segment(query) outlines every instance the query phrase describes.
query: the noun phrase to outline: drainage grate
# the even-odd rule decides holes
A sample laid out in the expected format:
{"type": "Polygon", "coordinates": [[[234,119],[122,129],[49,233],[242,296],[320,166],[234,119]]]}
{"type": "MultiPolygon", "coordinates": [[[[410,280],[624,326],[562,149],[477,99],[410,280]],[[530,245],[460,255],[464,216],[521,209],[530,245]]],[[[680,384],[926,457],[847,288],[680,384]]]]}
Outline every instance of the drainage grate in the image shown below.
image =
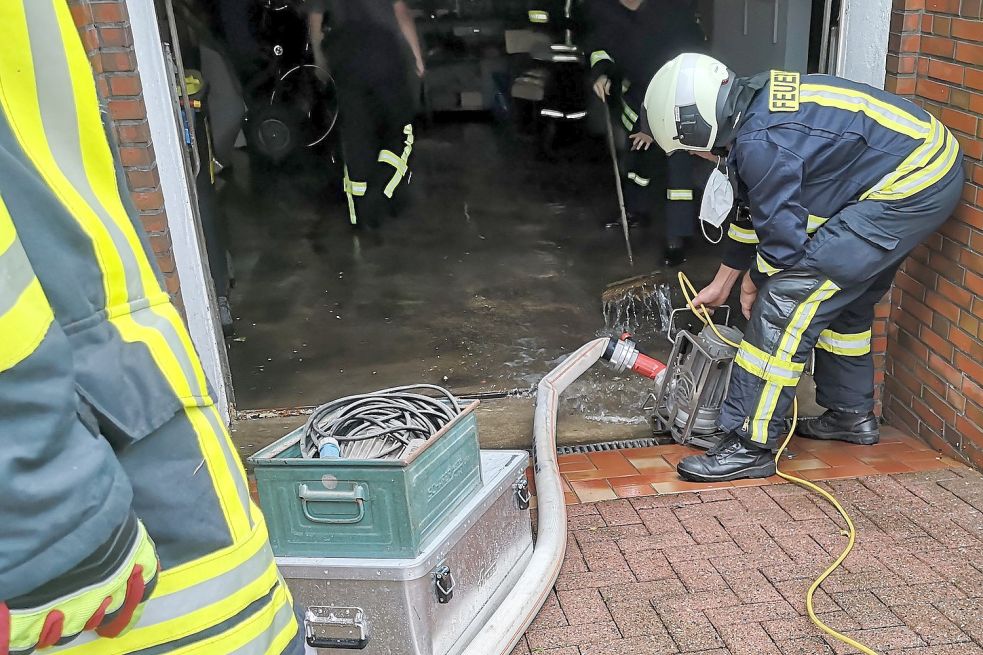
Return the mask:
{"type": "Polygon", "coordinates": [[[661,444],[654,438],[644,438],[640,439],[626,440],[558,447],[556,453],[560,455],[575,454],[609,451],[657,446],[661,444]]]}

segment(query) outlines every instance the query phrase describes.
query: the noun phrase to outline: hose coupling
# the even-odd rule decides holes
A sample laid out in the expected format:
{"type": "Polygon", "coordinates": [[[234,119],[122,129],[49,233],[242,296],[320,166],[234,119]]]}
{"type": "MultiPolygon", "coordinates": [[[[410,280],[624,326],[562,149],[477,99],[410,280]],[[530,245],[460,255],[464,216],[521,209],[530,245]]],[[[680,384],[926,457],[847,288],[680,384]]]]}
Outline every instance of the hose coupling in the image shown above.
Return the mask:
{"type": "Polygon", "coordinates": [[[615,370],[622,372],[626,370],[630,370],[646,378],[657,380],[663,375],[667,367],[665,364],[639,351],[637,346],[630,333],[624,333],[619,339],[611,338],[602,358],[609,362],[615,370]]]}

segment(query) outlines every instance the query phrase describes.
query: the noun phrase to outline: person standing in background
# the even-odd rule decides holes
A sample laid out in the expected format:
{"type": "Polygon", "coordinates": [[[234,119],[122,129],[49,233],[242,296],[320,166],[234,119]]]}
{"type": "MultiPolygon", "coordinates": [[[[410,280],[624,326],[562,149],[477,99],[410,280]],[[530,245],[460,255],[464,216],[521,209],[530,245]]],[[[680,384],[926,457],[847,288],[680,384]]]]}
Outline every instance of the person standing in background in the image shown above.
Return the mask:
{"type": "Polygon", "coordinates": [[[414,139],[412,123],[415,112],[415,90],[407,74],[414,63],[417,75],[422,78],[425,71],[418,35],[409,9],[403,0],[312,0],[307,3],[309,28],[315,63],[331,71],[338,88],[342,150],[345,164],[344,190],[347,196],[350,222],[354,226],[378,228],[386,215],[395,210],[396,197],[409,179],[409,163],[414,139]]]}
{"type": "MultiPolygon", "coordinates": [[[[629,135],[630,150],[622,163],[625,180],[625,205],[632,223],[651,217],[663,194],[666,202],[665,247],[665,265],[675,266],[685,262],[685,241],[694,235],[697,209],[693,188],[693,160],[689,157],[668,157],[657,148],[650,148],[653,139],[641,129],[639,121],[646,85],[663,64],[684,51],[699,51],[703,46],[705,37],[697,21],[695,3],[683,1],[644,0],[587,0],[584,7],[587,24],[586,50],[591,68],[591,81],[594,92],[604,103],[610,95],[620,107],[620,122],[629,135]]],[[[618,221],[606,222],[607,227],[618,226],[618,221]]]]}

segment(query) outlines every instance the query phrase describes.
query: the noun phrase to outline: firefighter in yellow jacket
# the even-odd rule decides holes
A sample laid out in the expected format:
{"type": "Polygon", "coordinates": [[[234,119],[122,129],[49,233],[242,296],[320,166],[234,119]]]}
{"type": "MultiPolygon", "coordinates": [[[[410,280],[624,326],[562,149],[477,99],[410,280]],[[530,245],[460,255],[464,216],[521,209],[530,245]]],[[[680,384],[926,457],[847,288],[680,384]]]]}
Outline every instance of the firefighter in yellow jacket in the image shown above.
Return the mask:
{"type": "Polygon", "coordinates": [[[65,0],[10,0],[0,3],[0,20],[5,38],[0,60],[0,655],[21,655],[40,650],[78,655],[139,653],[292,655],[303,651],[289,593],[274,564],[263,517],[250,500],[242,470],[182,321],[163,289],[122,188],[100,114],[91,71],[65,0]]]}

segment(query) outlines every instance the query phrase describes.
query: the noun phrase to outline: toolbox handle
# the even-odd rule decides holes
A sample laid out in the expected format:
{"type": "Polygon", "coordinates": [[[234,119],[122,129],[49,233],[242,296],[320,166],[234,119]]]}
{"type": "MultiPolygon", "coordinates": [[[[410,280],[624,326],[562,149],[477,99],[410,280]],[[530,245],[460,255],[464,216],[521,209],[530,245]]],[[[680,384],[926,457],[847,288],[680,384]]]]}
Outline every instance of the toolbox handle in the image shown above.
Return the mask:
{"type": "Polygon", "coordinates": [[[363,485],[355,485],[351,491],[326,490],[311,489],[307,484],[300,484],[298,495],[302,502],[303,514],[310,522],[328,524],[353,524],[362,521],[365,515],[364,501],[365,497],[365,491],[363,485]],[[341,518],[317,517],[311,514],[308,507],[308,502],[354,502],[357,506],[357,514],[351,517],[341,518]]]}
{"type": "Polygon", "coordinates": [[[349,618],[338,616],[332,611],[325,617],[308,609],[304,618],[305,640],[308,645],[314,648],[321,648],[363,650],[369,644],[369,638],[365,622],[364,612],[358,608],[315,608],[328,610],[353,610],[353,616],[349,618]],[[358,631],[358,637],[342,638],[318,636],[314,627],[321,625],[353,628],[358,631]]]}

